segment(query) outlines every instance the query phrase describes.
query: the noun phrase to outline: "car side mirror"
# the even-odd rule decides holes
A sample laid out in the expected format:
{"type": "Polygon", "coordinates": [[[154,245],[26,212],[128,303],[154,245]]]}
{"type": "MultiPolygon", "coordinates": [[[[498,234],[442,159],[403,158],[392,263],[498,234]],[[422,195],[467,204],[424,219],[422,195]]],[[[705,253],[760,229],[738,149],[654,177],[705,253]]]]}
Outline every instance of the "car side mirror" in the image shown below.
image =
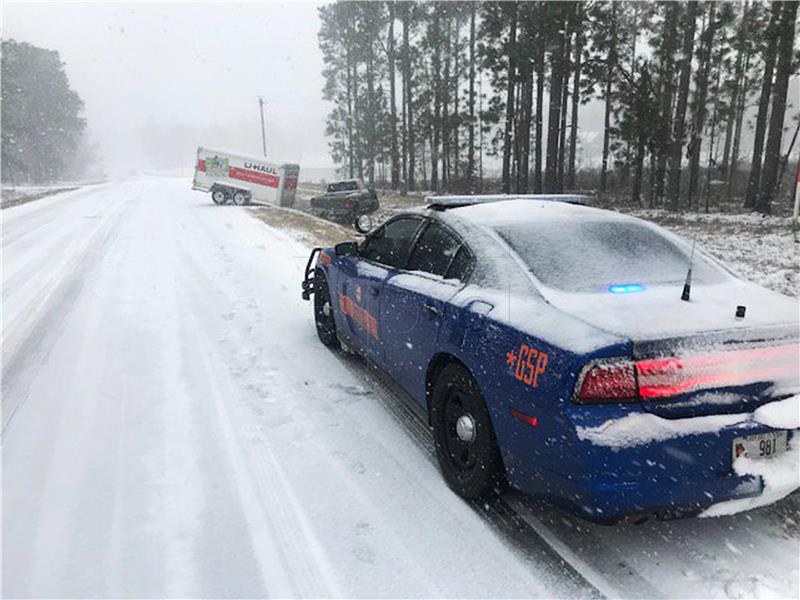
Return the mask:
{"type": "Polygon", "coordinates": [[[370,232],[373,228],[373,222],[371,217],[366,214],[362,214],[357,217],[354,224],[356,231],[362,234],[366,234],[370,232]]]}
{"type": "Polygon", "coordinates": [[[349,256],[357,254],[358,250],[358,243],[354,241],[347,241],[335,245],[334,249],[337,257],[342,257],[349,256]]]}

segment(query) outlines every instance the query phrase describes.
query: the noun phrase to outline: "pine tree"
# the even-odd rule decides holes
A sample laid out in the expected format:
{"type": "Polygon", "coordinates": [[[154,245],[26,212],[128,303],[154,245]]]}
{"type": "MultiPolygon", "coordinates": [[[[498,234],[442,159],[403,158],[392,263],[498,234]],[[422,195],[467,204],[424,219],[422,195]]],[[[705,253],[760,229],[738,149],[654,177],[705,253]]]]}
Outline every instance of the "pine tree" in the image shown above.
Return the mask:
{"type": "Polygon", "coordinates": [[[685,133],[685,116],[688,100],[690,83],[696,19],[698,4],[697,0],[689,0],[683,22],[683,33],[682,50],[680,60],[680,79],[676,109],[673,122],[673,131],[669,156],[669,193],[670,206],[671,210],[677,210],[679,206],[682,153],[685,133]]]}
{"type": "Polygon", "coordinates": [[[756,207],[758,211],[764,214],[770,214],[772,207],[772,202],[778,181],[778,173],[789,78],[792,72],[792,57],[797,15],[798,1],[781,2],[782,13],[779,25],[778,62],[773,92],[772,107],[769,122],[769,132],[764,157],[763,173],[760,184],[760,191],[756,207]]]}
{"type": "Polygon", "coordinates": [[[745,201],[745,208],[755,209],[760,187],[763,148],[767,124],[767,119],[772,93],[772,86],[778,43],[780,35],[780,21],[782,4],[778,2],[773,2],[771,9],[769,25],[766,32],[767,44],[764,51],[764,64],[753,148],[751,167],[745,201]]]}

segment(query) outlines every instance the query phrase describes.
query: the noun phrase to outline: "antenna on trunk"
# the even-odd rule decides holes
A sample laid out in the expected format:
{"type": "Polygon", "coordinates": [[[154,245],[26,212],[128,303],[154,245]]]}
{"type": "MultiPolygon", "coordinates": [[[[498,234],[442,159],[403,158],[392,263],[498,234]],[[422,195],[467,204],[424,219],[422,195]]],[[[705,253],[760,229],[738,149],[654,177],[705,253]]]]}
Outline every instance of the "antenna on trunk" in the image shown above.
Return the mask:
{"type": "Polygon", "coordinates": [[[690,301],[691,289],[691,285],[692,271],[694,251],[695,251],[696,235],[693,239],[688,269],[681,297],[681,300],[686,302],[690,301]]]}

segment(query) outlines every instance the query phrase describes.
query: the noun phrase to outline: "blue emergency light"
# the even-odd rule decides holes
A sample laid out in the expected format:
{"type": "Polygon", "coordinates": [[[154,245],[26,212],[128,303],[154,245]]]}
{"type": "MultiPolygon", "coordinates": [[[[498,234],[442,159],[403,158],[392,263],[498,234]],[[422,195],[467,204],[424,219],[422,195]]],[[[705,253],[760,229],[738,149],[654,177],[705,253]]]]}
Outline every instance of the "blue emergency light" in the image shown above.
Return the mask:
{"type": "Polygon", "coordinates": [[[608,287],[608,291],[615,294],[623,294],[639,292],[643,291],[646,289],[644,286],[637,284],[625,284],[623,285],[612,285],[608,287]]]}

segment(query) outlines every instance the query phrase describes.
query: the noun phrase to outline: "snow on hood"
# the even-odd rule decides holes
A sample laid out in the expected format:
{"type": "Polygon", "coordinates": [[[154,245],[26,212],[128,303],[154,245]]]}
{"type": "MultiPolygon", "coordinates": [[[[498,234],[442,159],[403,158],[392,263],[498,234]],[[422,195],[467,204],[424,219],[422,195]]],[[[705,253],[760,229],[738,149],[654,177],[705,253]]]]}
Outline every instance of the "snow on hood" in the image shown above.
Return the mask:
{"type": "Polygon", "coordinates": [[[683,285],[647,287],[644,291],[629,294],[565,292],[545,287],[540,288],[545,298],[552,304],[567,313],[608,332],[637,341],[731,329],[746,329],[760,326],[791,325],[798,327],[798,300],[731,277],[722,283],[710,285],[693,285],[690,302],[680,300],[683,285]],[[746,306],[746,317],[738,320],[735,315],[738,305],[746,306]]]}

